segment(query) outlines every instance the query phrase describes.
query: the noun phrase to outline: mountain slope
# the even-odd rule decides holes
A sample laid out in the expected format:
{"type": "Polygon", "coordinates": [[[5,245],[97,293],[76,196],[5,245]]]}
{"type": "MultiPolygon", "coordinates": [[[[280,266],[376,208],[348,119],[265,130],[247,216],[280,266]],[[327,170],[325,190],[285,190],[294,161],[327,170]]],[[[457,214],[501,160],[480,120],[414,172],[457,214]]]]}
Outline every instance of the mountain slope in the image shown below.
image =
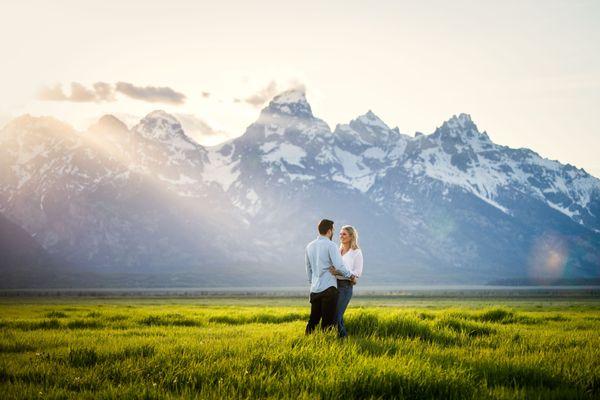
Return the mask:
{"type": "Polygon", "coordinates": [[[11,221],[1,214],[0,215],[0,264],[0,273],[2,277],[0,281],[0,287],[5,288],[29,286],[30,285],[43,285],[54,273],[58,266],[44,250],[40,244],[23,229],[11,221]]]}

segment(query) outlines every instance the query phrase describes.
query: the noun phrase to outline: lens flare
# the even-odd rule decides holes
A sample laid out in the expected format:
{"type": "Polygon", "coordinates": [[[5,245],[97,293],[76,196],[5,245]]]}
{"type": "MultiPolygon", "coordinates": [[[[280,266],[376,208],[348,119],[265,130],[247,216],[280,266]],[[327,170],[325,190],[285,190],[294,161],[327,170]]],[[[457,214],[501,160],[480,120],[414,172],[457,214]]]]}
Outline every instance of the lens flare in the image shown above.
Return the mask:
{"type": "Polygon", "coordinates": [[[538,283],[545,284],[553,283],[562,277],[564,272],[566,263],[568,259],[568,246],[564,239],[558,235],[553,233],[546,233],[534,240],[531,250],[529,260],[528,270],[530,278],[538,283]]]}

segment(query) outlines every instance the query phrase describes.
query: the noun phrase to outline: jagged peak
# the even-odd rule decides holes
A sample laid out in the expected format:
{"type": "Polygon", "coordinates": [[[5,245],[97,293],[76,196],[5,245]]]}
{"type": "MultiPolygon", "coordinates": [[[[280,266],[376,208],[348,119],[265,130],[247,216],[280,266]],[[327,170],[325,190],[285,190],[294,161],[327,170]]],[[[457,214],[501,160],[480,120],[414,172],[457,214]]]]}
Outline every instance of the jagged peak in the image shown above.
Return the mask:
{"type": "Polygon", "coordinates": [[[94,124],[90,128],[90,130],[108,129],[118,131],[128,131],[126,124],[112,114],[105,114],[94,124]]]}
{"type": "Polygon", "coordinates": [[[280,114],[303,118],[312,118],[313,116],[311,108],[306,98],[306,94],[304,88],[297,88],[293,89],[287,90],[277,95],[272,99],[267,107],[261,113],[274,114],[280,114]]]}
{"type": "Polygon", "coordinates": [[[347,124],[341,124],[336,127],[336,131],[341,132],[348,132],[358,137],[363,142],[373,145],[386,145],[389,141],[401,136],[398,128],[392,129],[371,110],[368,110],[366,113],[359,116],[352,120],[347,124]]]}
{"type": "Polygon", "coordinates": [[[146,115],[133,129],[136,132],[147,138],[157,139],[164,142],[173,140],[185,147],[195,146],[199,146],[195,141],[186,135],[178,119],[172,115],[162,110],[155,110],[146,115]]]}
{"type": "Polygon", "coordinates": [[[390,130],[391,128],[380,118],[371,110],[368,110],[366,113],[358,117],[350,122],[350,125],[356,124],[360,123],[360,124],[385,130],[390,130]]]}
{"type": "Polygon", "coordinates": [[[177,118],[163,110],[159,109],[160,110],[155,110],[146,115],[142,120],[142,121],[147,120],[163,120],[173,125],[178,124],[180,125],[180,123],[177,119],[177,118]]]}
{"type": "Polygon", "coordinates": [[[486,141],[490,141],[490,140],[486,132],[480,132],[468,113],[460,113],[458,116],[454,115],[443,123],[432,135],[432,137],[449,138],[462,138],[462,140],[471,140],[473,139],[486,141]]]}
{"type": "Polygon", "coordinates": [[[177,118],[171,114],[168,113],[163,110],[154,110],[141,119],[139,123],[134,129],[138,129],[153,130],[157,128],[162,127],[162,129],[167,129],[171,131],[184,133],[181,124],[177,118]]]}
{"type": "Polygon", "coordinates": [[[460,130],[471,129],[477,131],[477,127],[471,118],[469,114],[464,113],[460,113],[458,116],[454,115],[449,119],[443,123],[442,127],[447,127],[453,129],[462,129],[460,130]]]}
{"type": "Polygon", "coordinates": [[[277,95],[272,99],[271,104],[281,104],[304,103],[308,103],[306,99],[306,94],[304,88],[294,89],[287,90],[277,95]]]}

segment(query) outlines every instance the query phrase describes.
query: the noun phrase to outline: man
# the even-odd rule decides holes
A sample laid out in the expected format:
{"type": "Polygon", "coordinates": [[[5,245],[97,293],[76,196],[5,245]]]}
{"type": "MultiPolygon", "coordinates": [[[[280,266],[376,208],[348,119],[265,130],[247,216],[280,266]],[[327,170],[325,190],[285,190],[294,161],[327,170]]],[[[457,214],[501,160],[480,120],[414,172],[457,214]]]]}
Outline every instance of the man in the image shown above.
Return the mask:
{"type": "Polygon", "coordinates": [[[306,268],[310,285],[310,295],[311,311],[308,323],[306,327],[306,334],[312,333],[321,319],[321,328],[325,330],[336,326],[336,310],[338,298],[337,279],[328,269],[332,266],[345,277],[353,279],[354,277],[348,269],[344,265],[340,254],[337,247],[332,241],[334,230],[334,222],[330,220],[324,219],[318,225],[319,237],[307,245],[305,254],[306,268]]]}

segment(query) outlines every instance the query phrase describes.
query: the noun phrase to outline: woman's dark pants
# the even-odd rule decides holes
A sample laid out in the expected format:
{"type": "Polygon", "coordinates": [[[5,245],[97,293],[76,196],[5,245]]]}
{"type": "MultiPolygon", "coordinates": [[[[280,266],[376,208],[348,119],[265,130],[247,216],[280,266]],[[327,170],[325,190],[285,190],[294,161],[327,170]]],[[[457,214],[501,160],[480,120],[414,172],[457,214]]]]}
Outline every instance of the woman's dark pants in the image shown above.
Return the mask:
{"type": "Polygon", "coordinates": [[[338,280],[338,290],[339,292],[337,306],[336,319],[340,337],[344,337],[348,335],[345,327],[344,322],[343,316],[349,303],[353,293],[353,286],[351,282],[346,280],[338,280]]]}

